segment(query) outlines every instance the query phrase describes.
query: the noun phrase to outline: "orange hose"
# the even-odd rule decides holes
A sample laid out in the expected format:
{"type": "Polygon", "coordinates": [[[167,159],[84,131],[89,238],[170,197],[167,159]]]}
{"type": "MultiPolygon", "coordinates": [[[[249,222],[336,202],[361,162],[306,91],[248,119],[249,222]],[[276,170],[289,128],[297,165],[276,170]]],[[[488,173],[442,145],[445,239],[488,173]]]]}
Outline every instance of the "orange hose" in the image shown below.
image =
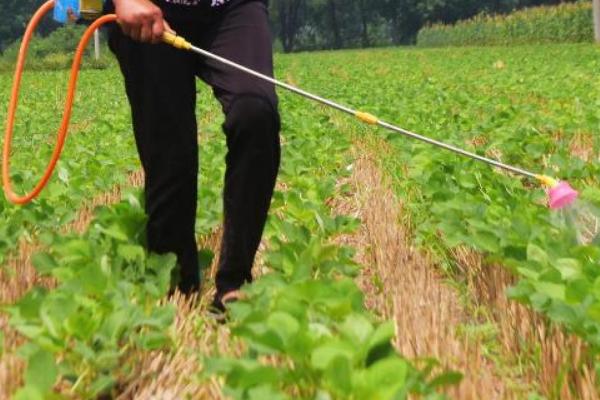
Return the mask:
{"type": "Polygon", "coordinates": [[[15,116],[17,108],[21,81],[27,55],[28,48],[34,32],[42,18],[55,6],[54,0],[49,0],[38,9],[28,25],[19,51],[8,111],[2,162],[2,178],[4,191],[8,200],[15,204],[24,205],[36,198],[45,187],[52,175],[59,159],[66,139],[70,121],[80,67],[85,49],[95,31],[104,24],[116,21],[116,15],[106,15],[96,20],[88,27],[80,41],[76,51],[72,66],[62,120],[58,133],[57,142],[49,162],[41,179],[30,193],[20,196],[13,191],[10,175],[10,158],[15,116]]]}

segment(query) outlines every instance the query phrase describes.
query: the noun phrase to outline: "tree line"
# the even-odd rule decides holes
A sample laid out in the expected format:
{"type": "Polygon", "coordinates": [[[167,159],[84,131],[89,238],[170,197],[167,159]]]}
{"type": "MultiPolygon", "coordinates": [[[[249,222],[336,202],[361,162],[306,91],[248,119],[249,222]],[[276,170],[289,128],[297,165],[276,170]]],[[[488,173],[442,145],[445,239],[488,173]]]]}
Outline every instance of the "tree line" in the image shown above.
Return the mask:
{"type": "Polygon", "coordinates": [[[332,49],[410,44],[414,43],[417,34],[424,25],[431,23],[451,23],[482,13],[494,14],[505,13],[525,7],[556,4],[570,1],[552,0],[271,0],[271,18],[278,45],[285,52],[304,50],[332,49]]]}
{"type": "MultiPolygon", "coordinates": [[[[437,22],[450,23],[473,16],[479,13],[505,13],[520,8],[545,4],[555,4],[574,0],[270,0],[271,21],[276,41],[276,47],[285,52],[308,50],[334,49],[409,44],[413,43],[420,28],[426,24],[437,22]]],[[[34,11],[45,0],[1,0],[0,5],[0,51],[21,36],[27,22],[34,11]]],[[[50,21],[45,21],[40,28],[40,34],[47,34],[58,26],[50,21]]]]}

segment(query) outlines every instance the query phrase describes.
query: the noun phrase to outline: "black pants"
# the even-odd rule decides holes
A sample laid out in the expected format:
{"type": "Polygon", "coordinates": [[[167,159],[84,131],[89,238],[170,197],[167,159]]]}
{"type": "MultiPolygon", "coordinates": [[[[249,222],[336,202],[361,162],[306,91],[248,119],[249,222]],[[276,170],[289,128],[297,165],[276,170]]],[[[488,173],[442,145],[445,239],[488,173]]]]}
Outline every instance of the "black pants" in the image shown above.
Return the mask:
{"type": "MultiPolygon", "coordinates": [[[[199,274],[195,224],[197,208],[198,154],[196,107],[196,76],[211,86],[227,117],[223,126],[228,148],[224,194],[224,231],[217,278],[217,298],[251,280],[251,269],[262,234],[280,163],[279,120],[276,94],[272,85],[202,57],[161,44],[155,45],[137,43],[124,36],[116,25],[110,33],[110,44],[120,63],[132,112],[136,143],[145,174],[145,200],[148,217],[147,238],[149,250],[158,253],[176,253],[181,271],[180,289],[188,294],[199,288],[199,274]]],[[[177,33],[200,47],[269,75],[273,73],[271,39],[266,5],[260,1],[245,1],[210,13],[184,16],[165,12],[165,17],[177,33]]]]}

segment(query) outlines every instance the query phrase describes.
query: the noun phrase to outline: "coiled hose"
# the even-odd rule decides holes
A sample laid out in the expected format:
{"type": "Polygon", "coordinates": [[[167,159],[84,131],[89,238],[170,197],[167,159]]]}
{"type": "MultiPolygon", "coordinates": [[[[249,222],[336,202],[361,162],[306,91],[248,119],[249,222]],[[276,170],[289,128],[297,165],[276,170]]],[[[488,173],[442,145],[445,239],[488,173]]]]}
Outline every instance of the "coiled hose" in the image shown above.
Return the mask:
{"type": "Polygon", "coordinates": [[[55,4],[54,0],[49,0],[38,9],[27,26],[19,51],[8,110],[2,161],[2,178],[4,191],[8,200],[15,204],[24,205],[36,198],[45,187],[53,173],[64,146],[68,132],[76,90],[81,63],[86,48],[95,31],[102,26],[117,20],[116,15],[105,15],[96,20],[87,28],[78,45],[72,65],[62,119],[58,132],[56,144],[51,157],[40,180],[28,194],[20,195],[14,191],[10,175],[10,159],[15,117],[18,104],[22,76],[26,61],[29,45],[36,29],[43,17],[54,8],[55,4]]]}

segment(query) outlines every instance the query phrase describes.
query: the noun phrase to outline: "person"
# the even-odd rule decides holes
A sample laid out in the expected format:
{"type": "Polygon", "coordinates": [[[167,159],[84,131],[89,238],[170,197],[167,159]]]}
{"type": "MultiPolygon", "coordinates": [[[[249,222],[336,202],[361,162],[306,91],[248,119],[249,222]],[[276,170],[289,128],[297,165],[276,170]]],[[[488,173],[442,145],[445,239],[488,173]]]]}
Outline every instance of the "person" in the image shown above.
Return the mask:
{"type": "Polygon", "coordinates": [[[176,254],[180,271],[179,289],[187,295],[199,291],[200,278],[195,230],[199,154],[196,109],[196,77],[200,78],[211,87],[225,114],[224,130],[227,147],[225,180],[223,193],[224,209],[223,232],[213,307],[220,311],[225,311],[224,302],[236,298],[239,288],[252,280],[251,269],[260,242],[272,197],[280,162],[280,120],[275,86],[218,63],[161,43],[164,31],[172,30],[197,46],[268,75],[273,76],[272,40],[269,25],[267,0],[113,0],[106,11],[116,13],[119,22],[109,31],[109,45],[119,62],[131,108],[136,145],[145,174],[145,207],[148,215],[147,232],[147,246],[151,252],[176,254]]]}

